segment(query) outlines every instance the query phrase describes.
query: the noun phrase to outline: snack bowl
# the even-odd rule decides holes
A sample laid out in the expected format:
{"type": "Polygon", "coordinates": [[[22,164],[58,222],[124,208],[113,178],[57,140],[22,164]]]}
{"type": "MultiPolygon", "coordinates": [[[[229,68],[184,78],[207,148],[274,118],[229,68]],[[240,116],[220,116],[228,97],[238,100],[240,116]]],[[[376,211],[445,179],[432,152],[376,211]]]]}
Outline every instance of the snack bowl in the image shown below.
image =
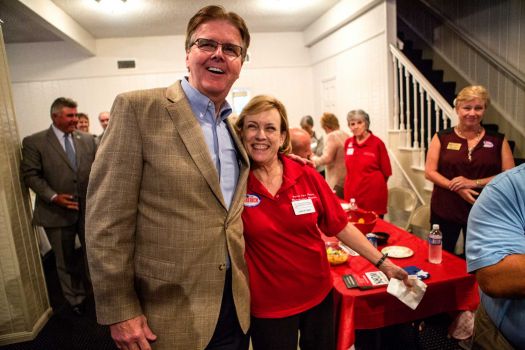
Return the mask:
{"type": "Polygon", "coordinates": [[[375,226],[377,221],[377,217],[378,217],[376,213],[372,211],[367,211],[359,209],[355,210],[351,210],[347,212],[349,222],[357,228],[364,234],[371,232],[375,226]]]}
{"type": "Polygon", "coordinates": [[[339,265],[344,263],[347,262],[348,258],[348,254],[339,244],[339,242],[325,242],[326,249],[328,261],[329,261],[331,265],[339,265]]]}

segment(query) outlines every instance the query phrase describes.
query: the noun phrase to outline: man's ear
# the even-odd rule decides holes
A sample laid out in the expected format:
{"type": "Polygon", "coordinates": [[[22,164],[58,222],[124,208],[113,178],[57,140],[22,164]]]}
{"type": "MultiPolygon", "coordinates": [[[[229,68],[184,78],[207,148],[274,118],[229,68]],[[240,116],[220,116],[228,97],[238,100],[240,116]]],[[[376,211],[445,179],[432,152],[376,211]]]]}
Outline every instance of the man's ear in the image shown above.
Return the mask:
{"type": "Polygon", "coordinates": [[[188,72],[190,71],[188,62],[189,60],[189,51],[186,51],[186,57],[185,61],[187,70],[188,72]]]}

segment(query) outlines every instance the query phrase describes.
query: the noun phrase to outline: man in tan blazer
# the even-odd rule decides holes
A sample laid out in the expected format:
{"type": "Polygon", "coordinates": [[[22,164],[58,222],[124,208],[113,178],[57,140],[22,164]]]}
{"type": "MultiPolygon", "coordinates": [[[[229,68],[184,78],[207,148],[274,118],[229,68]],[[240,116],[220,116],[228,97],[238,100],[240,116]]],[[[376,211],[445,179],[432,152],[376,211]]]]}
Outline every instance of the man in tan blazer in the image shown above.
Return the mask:
{"type": "Polygon", "coordinates": [[[242,18],[217,6],[209,6],[200,10],[189,22],[186,39],[186,60],[189,76],[167,88],[131,92],[117,96],[111,111],[111,121],[99,148],[90,178],[88,193],[87,232],[88,253],[99,323],[110,325],[112,337],[120,349],[248,349],[249,306],[250,306],[247,271],[244,259],[244,243],[241,217],[249,165],[248,158],[228,119],[231,109],[225,98],[239,75],[250,40],[249,32],[242,18]]]}
{"type": "Polygon", "coordinates": [[[95,157],[96,147],[93,136],[76,130],[78,119],[76,102],[70,99],[61,97],[55,100],[51,107],[52,124],[50,128],[27,137],[23,139],[21,170],[22,177],[26,185],[36,193],[36,200],[33,221],[35,225],[43,226],[54,252],[57,268],[57,272],[64,296],[76,314],[83,314],[83,302],[86,296],[86,292],[84,284],[87,280],[82,263],[82,258],[75,249],[75,237],[78,233],[80,241],[84,242],[84,224],[86,195],[90,170],[95,157]],[[69,145],[72,159],[68,159],[67,141],[69,145]]]}

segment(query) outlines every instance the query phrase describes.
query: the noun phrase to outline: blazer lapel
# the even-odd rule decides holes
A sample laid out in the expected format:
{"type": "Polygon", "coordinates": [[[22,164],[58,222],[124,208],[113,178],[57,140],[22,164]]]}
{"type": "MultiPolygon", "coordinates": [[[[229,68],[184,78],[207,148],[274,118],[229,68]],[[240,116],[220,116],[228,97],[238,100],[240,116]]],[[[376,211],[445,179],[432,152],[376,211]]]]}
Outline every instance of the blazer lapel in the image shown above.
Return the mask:
{"type": "Polygon", "coordinates": [[[49,128],[47,132],[47,137],[48,141],[53,148],[60,157],[68,166],[73,172],[74,170],[68,159],[66,154],[65,151],[60,143],[51,127],[49,128]]]}
{"type": "Polygon", "coordinates": [[[80,169],[82,164],[81,165],[81,160],[83,159],[82,155],[87,153],[84,142],[82,142],[82,138],[78,132],[73,132],[71,135],[74,143],[75,151],[75,155],[77,164],[77,168],[80,169]]]}
{"type": "Polygon", "coordinates": [[[245,193],[246,195],[246,185],[249,172],[249,159],[245,149],[240,139],[237,134],[233,125],[229,117],[226,122],[233,140],[236,146],[239,162],[240,168],[239,177],[234,195],[231,206],[229,216],[234,215],[237,210],[243,208],[245,193]]]}
{"type": "Polygon", "coordinates": [[[226,210],[227,208],[222,193],[217,172],[210,155],[201,129],[192,112],[189,102],[186,98],[179,81],[167,89],[167,98],[173,102],[167,105],[167,111],[175,126],[185,146],[194,162],[209,185],[212,191],[226,210]]]}

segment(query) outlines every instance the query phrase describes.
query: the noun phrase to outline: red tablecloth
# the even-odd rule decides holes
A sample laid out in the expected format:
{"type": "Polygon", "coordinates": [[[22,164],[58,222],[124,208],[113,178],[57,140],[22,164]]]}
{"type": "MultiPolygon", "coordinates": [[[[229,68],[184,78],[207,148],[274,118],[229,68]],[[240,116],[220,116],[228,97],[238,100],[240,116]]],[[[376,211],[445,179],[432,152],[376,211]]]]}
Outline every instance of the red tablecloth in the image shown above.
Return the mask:
{"type": "Polygon", "coordinates": [[[443,250],[443,260],[441,264],[432,264],[427,261],[428,247],[427,242],[385,221],[379,219],[373,231],[381,231],[391,234],[387,245],[399,245],[411,248],[414,252],[413,256],[401,259],[390,259],[401,267],[414,265],[430,273],[430,277],[424,281],[428,285],[425,295],[416,310],[412,310],[396,298],[386,292],[386,287],[364,291],[346,288],[341,276],[350,273],[361,273],[377,270],[373,265],[360,256],[350,257],[347,264],[332,267],[332,275],[334,280],[337,329],[338,333],[337,350],[346,350],[355,343],[354,329],[374,329],[415,320],[437,314],[457,310],[475,310],[479,302],[478,288],[474,276],[467,273],[465,261],[443,250]]]}

